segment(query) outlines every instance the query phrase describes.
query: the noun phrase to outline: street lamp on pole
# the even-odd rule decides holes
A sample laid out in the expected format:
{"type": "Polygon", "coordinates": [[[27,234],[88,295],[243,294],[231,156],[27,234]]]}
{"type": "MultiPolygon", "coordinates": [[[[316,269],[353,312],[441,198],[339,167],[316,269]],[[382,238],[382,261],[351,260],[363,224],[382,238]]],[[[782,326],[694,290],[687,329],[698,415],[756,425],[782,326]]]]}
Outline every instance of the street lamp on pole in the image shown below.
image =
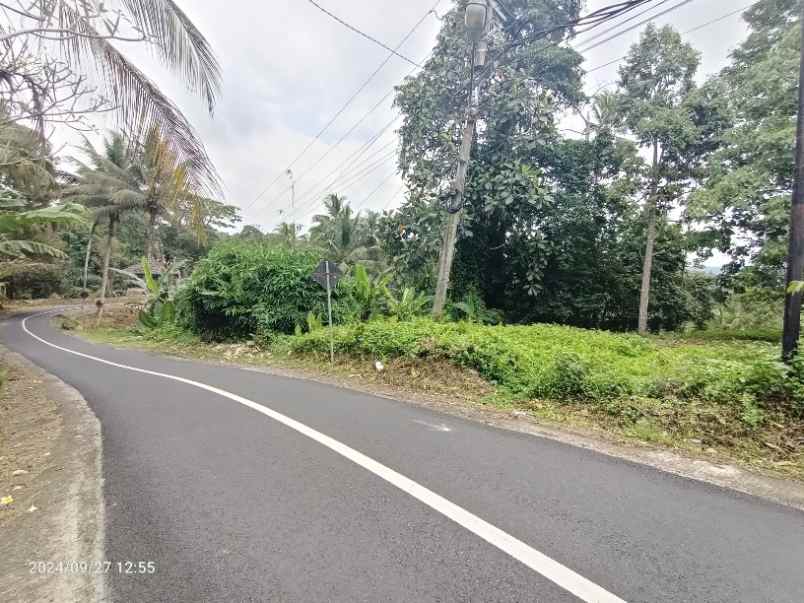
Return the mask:
{"type": "Polygon", "coordinates": [[[486,1],[480,0],[470,0],[466,6],[465,17],[465,26],[470,39],[475,43],[480,41],[485,34],[488,20],[488,5],[486,1]]]}

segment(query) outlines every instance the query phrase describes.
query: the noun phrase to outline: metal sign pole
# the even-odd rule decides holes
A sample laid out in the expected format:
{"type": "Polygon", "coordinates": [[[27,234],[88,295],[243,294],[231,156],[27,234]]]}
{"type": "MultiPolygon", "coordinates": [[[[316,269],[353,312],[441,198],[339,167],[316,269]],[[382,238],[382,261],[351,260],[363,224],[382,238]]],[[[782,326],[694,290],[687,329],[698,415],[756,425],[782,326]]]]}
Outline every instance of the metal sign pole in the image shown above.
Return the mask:
{"type": "Polygon", "coordinates": [[[331,364],[334,364],[334,339],[332,319],[331,289],[331,281],[330,277],[331,273],[330,268],[330,262],[326,260],[326,282],[327,288],[328,310],[329,329],[330,337],[330,358],[331,364]]]}

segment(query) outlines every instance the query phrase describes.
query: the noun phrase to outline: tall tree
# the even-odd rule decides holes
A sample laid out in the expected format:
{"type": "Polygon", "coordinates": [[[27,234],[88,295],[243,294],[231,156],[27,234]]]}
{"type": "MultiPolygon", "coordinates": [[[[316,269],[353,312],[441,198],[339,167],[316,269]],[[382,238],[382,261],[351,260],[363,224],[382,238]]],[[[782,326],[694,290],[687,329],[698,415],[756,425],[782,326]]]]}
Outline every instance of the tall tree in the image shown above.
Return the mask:
{"type": "MultiPolygon", "coordinates": [[[[503,223],[495,219],[504,213],[516,222],[512,214],[520,210],[527,215],[530,202],[542,197],[541,167],[532,160],[534,153],[550,138],[560,111],[581,102],[580,55],[559,43],[572,33],[564,25],[579,16],[580,1],[519,0],[508,3],[518,27],[503,28],[489,38],[489,55],[496,58],[475,74],[481,101],[477,114],[476,140],[469,167],[465,200],[471,206],[472,190],[481,179],[486,187],[484,209],[474,217],[467,214],[459,231],[456,266],[460,264],[461,240],[472,232],[471,219],[482,220],[481,215],[504,230],[503,223]]],[[[446,193],[453,175],[471,88],[470,61],[472,46],[465,33],[463,18],[465,3],[461,2],[445,16],[434,52],[422,71],[399,87],[395,102],[403,114],[399,163],[411,194],[406,203],[423,210],[419,203],[426,202],[436,207],[449,203],[446,193]]],[[[429,242],[432,238],[429,234],[407,241],[429,242]]],[[[421,236],[425,230],[407,222],[404,226],[416,228],[421,236]]],[[[431,227],[429,212],[420,215],[431,227]]],[[[459,289],[459,282],[452,278],[453,290],[459,289]]],[[[528,218],[520,222],[524,233],[528,218]]]]}
{"type": "Polygon", "coordinates": [[[696,127],[685,104],[695,86],[694,77],[699,65],[699,53],[682,41],[681,36],[669,26],[659,29],[649,24],[638,43],[631,48],[624,65],[619,69],[622,106],[627,128],[637,139],[640,145],[650,153],[651,161],[644,186],[645,244],[640,292],[638,330],[646,334],[648,327],[651,282],[659,216],[665,214],[679,199],[683,191],[679,186],[689,177],[684,151],[697,136],[696,127]]]}
{"type": "Polygon", "coordinates": [[[794,179],[793,155],[795,146],[798,81],[800,58],[799,1],[795,0],[761,0],[744,13],[743,17],[750,28],[750,35],[732,54],[731,63],[710,84],[716,86],[731,111],[733,126],[724,134],[724,143],[708,160],[704,186],[693,194],[690,207],[692,216],[710,227],[710,245],[730,255],[732,262],[727,271],[754,285],[774,289],[781,294],[783,289],[790,204],[794,179]]]}

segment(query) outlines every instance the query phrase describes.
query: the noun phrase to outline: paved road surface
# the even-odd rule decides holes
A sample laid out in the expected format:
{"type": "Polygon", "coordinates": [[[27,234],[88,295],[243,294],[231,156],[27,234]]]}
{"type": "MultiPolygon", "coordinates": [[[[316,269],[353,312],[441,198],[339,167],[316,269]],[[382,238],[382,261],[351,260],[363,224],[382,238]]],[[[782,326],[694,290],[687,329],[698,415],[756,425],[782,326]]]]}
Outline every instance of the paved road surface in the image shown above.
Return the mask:
{"type": "Polygon", "coordinates": [[[103,437],[108,560],[155,561],[156,575],[110,575],[110,586],[114,601],[349,601],[565,601],[592,600],[801,603],[804,599],[804,513],[542,438],[495,429],[382,398],[315,383],[86,343],[51,328],[46,317],[28,318],[26,333],[18,317],[0,325],[2,341],[80,390],[102,422],[103,437]],[[34,336],[54,345],[108,362],[101,362],[52,347],[34,336]]]}

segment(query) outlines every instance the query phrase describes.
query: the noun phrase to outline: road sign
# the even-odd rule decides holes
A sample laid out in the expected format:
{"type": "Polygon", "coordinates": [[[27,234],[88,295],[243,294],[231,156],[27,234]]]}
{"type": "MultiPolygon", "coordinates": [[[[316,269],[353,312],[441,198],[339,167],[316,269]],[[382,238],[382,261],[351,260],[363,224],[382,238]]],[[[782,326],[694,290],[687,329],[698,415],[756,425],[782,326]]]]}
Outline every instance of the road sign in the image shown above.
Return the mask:
{"type": "Polygon", "coordinates": [[[337,264],[328,260],[323,260],[318,266],[312,276],[315,281],[327,289],[327,297],[328,317],[330,336],[330,361],[334,364],[334,340],[332,328],[332,290],[336,287],[341,274],[340,270],[338,269],[337,264]]]}
{"type": "Polygon", "coordinates": [[[342,276],[342,273],[335,262],[323,260],[318,266],[312,276],[315,281],[325,288],[329,287],[333,289],[337,287],[338,282],[342,276]],[[327,275],[329,275],[329,286],[327,280],[327,275]]]}

